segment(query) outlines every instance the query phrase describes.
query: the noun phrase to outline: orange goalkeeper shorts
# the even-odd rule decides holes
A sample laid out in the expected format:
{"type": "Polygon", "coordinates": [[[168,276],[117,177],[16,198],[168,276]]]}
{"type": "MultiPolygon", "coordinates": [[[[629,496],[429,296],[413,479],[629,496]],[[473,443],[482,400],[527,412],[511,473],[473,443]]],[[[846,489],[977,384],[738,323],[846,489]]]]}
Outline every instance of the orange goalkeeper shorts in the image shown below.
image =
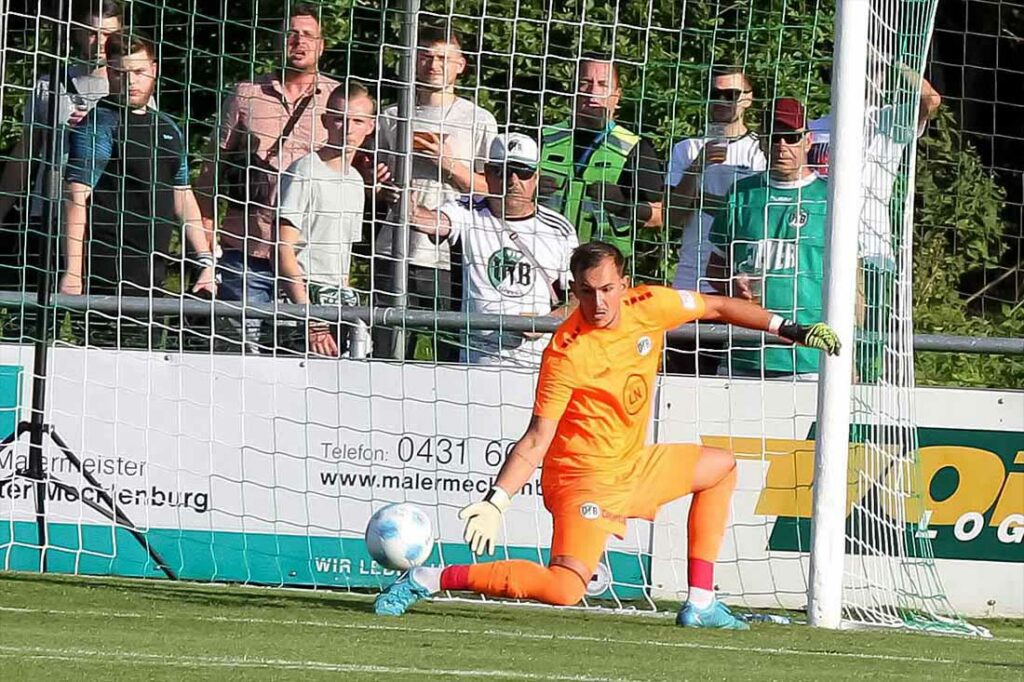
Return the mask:
{"type": "Polygon", "coordinates": [[[594,549],[588,547],[579,552],[570,551],[573,537],[592,538],[601,534],[588,529],[592,527],[603,531],[602,546],[609,532],[623,538],[628,518],[652,519],[662,505],[691,493],[693,476],[702,446],[694,444],[656,444],[644,448],[633,458],[635,463],[626,476],[610,476],[599,471],[563,470],[545,467],[542,474],[542,488],[545,505],[555,520],[555,536],[551,555],[556,556],[555,544],[561,540],[560,526],[577,530],[564,533],[566,546],[558,548],[560,552],[573,556],[591,555],[594,549]]]}

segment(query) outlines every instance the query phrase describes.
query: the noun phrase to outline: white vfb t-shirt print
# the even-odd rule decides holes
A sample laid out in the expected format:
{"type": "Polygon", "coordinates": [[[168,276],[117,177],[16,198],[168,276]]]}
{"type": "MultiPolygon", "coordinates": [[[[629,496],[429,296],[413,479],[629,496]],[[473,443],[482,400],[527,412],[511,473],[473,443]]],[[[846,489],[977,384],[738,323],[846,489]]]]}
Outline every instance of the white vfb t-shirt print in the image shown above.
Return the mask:
{"type": "MultiPolygon", "coordinates": [[[[570,282],[569,259],[578,242],[575,230],[563,216],[539,205],[533,217],[504,220],[493,215],[484,200],[479,200],[469,207],[468,202],[448,202],[441,209],[452,225],[447,241],[454,243],[461,241],[463,257],[463,310],[467,313],[545,316],[552,311],[551,284],[567,291],[570,282]],[[530,250],[537,263],[544,271],[542,277],[519,244],[530,250]],[[509,232],[514,232],[518,237],[514,241],[509,232]]],[[[536,364],[548,341],[547,336],[532,340],[524,338],[519,332],[475,331],[466,338],[468,349],[464,359],[474,363],[511,362],[518,364],[536,364]]]]}
{"type": "MultiPolygon", "coordinates": [[[[679,253],[679,260],[673,285],[677,289],[716,293],[705,277],[707,265],[712,249],[709,238],[714,216],[708,211],[698,210],[693,213],[684,228],[679,253]]],[[[755,173],[766,170],[766,160],[755,135],[749,134],[729,140],[724,163],[707,165],[702,176],[702,193],[696,200],[699,209],[702,197],[712,195],[724,197],[736,182],[755,173]]],[[[673,147],[668,173],[668,186],[675,187],[682,181],[684,173],[697,157],[710,138],[701,137],[684,139],[673,147]]]]}

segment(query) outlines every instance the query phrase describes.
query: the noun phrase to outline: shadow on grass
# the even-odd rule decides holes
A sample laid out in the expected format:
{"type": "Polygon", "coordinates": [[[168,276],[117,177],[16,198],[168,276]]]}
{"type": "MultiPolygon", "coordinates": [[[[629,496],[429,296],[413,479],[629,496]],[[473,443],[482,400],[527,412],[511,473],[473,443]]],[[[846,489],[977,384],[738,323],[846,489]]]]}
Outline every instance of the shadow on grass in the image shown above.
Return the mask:
{"type": "Polygon", "coordinates": [[[366,614],[372,614],[370,594],[324,588],[306,590],[299,588],[282,589],[278,586],[246,586],[238,584],[210,584],[126,578],[45,575],[25,573],[2,573],[0,577],[0,589],[16,591],[22,586],[27,589],[33,586],[46,586],[85,591],[100,589],[110,589],[129,593],[132,598],[170,604],[186,604],[214,608],[252,608],[285,610],[294,608],[319,609],[366,614]]]}

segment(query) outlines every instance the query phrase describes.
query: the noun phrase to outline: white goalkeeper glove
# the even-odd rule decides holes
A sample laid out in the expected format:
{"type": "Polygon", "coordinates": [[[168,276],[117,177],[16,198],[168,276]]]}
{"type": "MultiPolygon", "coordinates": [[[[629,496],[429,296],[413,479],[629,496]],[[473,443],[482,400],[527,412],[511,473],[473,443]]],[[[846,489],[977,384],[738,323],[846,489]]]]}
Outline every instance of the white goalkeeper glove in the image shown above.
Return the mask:
{"type": "Polygon", "coordinates": [[[485,553],[493,555],[504,511],[511,505],[511,498],[502,488],[495,486],[485,497],[483,501],[471,504],[459,511],[459,518],[466,521],[464,539],[477,557],[485,553]]]}

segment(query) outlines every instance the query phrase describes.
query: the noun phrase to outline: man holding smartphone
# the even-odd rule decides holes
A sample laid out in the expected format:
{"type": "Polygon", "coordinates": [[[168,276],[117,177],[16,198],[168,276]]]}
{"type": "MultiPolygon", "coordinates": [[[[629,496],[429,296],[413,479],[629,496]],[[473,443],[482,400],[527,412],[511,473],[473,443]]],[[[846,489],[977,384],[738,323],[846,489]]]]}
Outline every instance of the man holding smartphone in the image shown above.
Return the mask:
{"type": "MultiPolygon", "coordinates": [[[[708,104],[708,135],[683,139],[674,145],[669,166],[667,181],[668,198],[666,212],[669,225],[683,225],[678,264],[673,284],[674,289],[716,293],[715,289],[704,276],[711,251],[709,236],[715,211],[721,207],[724,198],[736,181],[765,170],[766,160],[757,137],[746,125],[745,116],[753,100],[753,89],[749,80],[742,70],[737,68],[720,68],[713,72],[708,104]]],[[[673,352],[668,354],[668,372],[684,374],[715,374],[721,357],[713,353],[698,354],[695,342],[671,342],[673,352]]],[[[701,343],[703,349],[712,348],[706,343],[701,343]]]]}
{"type": "MultiPolygon", "coordinates": [[[[402,178],[403,165],[398,137],[398,106],[393,104],[381,114],[378,142],[382,157],[399,185],[411,187],[415,206],[436,213],[441,205],[473,193],[484,195],[488,189],[482,166],[497,132],[497,124],[493,115],[473,102],[456,94],[456,83],[467,67],[460,38],[453,32],[427,26],[420,30],[416,63],[417,101],[411,124],[413,131],[412,169],[410,178],[402,178]]],[[[414,231],[409,238],[407,291],[409,307],[430,310],[449,310],[457,296],[453,293],[451,248],[447,241],[433,242],[425,235],[414,231]]],[[[378,258],[377,290],[387,299],[399,290],[391,275],[394,268],[392,241],[400,215],[399,207],[394,204],[373,248],[378,258]]],[[[378,356],[392,357],[396,354],[395,335],[387,330],[378,330],[373,342],[378,356]]],[[[459,351],[454,345],[437,342],[436,337],[431,337],[433,359],[443,361],[458,361],[459,351]]],[[[408,334],[404,357],[412,357],[418,334],[408,334]]],[[[377,195],[386,200],[393,191],[377,195]]]]}
{"type": "Polygon", "coordinates": [[[714,213],[722,204],[722,200],[737,180],[765,170],[766,162],[756,136],[746,125],[745,116],[753,100],[753,90],[747,76],[739,69],[726,68],[715,72],[710,88],[708,114],[708,135],[684,139],[674,145],[668,172],[667,185],[671,188],[667,215],[672,225],[685,225],[678,264],[673,288],[714,293],[714,287],[702,279],[710,253],[708,237],[714,213]]]}

